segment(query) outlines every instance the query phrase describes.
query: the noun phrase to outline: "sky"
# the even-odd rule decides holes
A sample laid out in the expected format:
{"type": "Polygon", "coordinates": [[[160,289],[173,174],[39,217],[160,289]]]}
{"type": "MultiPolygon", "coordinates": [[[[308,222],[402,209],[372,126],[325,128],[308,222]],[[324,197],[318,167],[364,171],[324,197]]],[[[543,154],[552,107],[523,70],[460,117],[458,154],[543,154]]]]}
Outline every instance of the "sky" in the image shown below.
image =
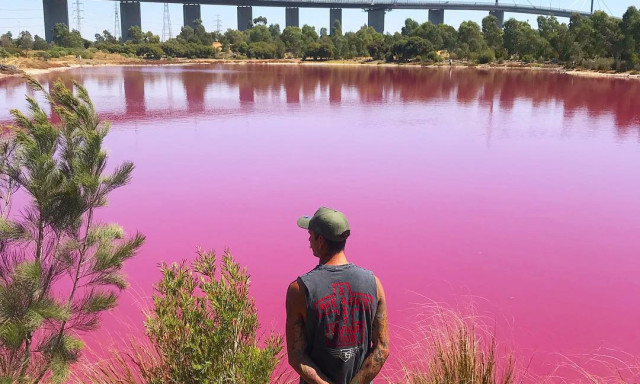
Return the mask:
{"type": "MultiPolygon", "coordinates": [[[[42,0],[0,0],[0,34],[10,30],[15,36],[22,30],[27,30],[44,38],[44,29],[42,0]]],[[[103,0],[68,0],[69,12],[69,20],[72,28],[76,28],[76,1],[81,4],[81,18],[80,30],[84,38],[93,40],[95,34],[107,30],[113,33],[115,20],[114,7],[118,2],[103,0]]],[[[208,31],[216,30],[218,17],[223,31],[229,28],[237,29],[236,6],[224,6],[202,5],[201,10],[203,22],[208,31]]],[[[162,37],[164,7],[162,3],[141,3],[142,27],[143,31],[150,31],[162,37]]],[[[394,10],[387,13],[385,19],[385,32],[393,33],[400,30],[406,18],[411,18],[421,23],[427,21],[428,10],[394,10]]],[[[590,0],[499,0],[503,2],[549,6],[586,11],[590,10],[590,0]]],[[[329,28],[329,9],[299,8],[300,26],[307,24],[314,26],[319,31],[321,27],[329,28]]],[[[630,5],[640,6],[637,0],[594,0],[594,10],[600,9],[614,16],[620,17],[630,5]]],[[[367,23],[367,12],[357,9],[343,9],[343,32],[355,31],[367,23]]],[[[488,12],[474,11],[459,11],[447,10],[444,16],[444,22],[457,28],[462,21],[471,20],[479,23],[488,12]]],[[[276,7],[253,7],[253,17],[263,16],[268,19],[269,24],[276,23],[285,28],[285,9],[276,7]]],[[[182,26],[183,13],[181,4],[169,4],[169,11],[171,22],[171,32],[174,37],[179,33],[182,26]]],[[[536,28],[536,15],[505,13],[505,21],[511,17],[528,22],[536,28]]],[[[563,22],[568,22],[567,18],[558,18],[563,22]]]]}

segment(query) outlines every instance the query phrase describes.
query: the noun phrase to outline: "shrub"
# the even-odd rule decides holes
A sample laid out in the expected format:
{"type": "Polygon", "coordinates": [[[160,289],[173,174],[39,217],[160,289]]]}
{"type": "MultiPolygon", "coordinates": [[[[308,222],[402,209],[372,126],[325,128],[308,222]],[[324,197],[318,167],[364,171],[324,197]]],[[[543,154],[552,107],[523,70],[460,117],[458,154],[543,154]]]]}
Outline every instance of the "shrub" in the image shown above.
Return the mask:
{"type": "Polygon", "coordinates": [[[535,62],[535,60],[534,56],[529,54],[526,54],[522,56],[521,60],[525,63],[529,64],[530,63],[535,62]]]}
{"type": "Polygon", "coordinates": [[[128,352],[116,352],[113,358],[96,367],[89,367],[80,375],[87,381],[94,384],[120,383],[137,384],[162,384],[166,383],[199,384],[237,383],[242,384],[268,384],[280,357],[282,338],[271,334],[265,341],[265,347],[258,346],[257,331],[259,326],[254,301],[249,295],[249,277],[245,269],[235,262],[228,250],[219,264],[214,253],[199,251],[197,257],[188,268],[184,263],[161,266],[162,278],[155,287],[154,309],[145,324],[149,339],[141,343],[132,341],[128,352]]]}
{"type": "Polygon", "coordinates": [[[250,43],[248,47],[247,53],[247,57],[251,58],[262,59],[271,59],[277,57],[277,47],[275,44],[261,41],[259,42],[250,43]]]}
{"type": "Polygon", "coordinates": [[[137,44],[136,55],[142,57],[146,59],[160,59],[164,55],[164,51],[162,49],[159,44],[137,44]]]}
{"type": "Polygon", "coordinates": [[[55,83],[50,94],[35,80],[30,79],[31,86],[46,96],[60,124],[54,125],[35,99],[27,97],[30,112],[28,116],[17,110],[11,110],[16,123],[9,136],[3,135],[0,145],[0,196],[9,197],[0,202],[0,249],[3,253],[0,274],[0,381],[4,383],[38,383],[42,381],[57,383],[65,381],[71,364],[79,359],[83,346],[79,333],[93,330],[99,327],[99,314],[116,306],[119,291],[127,286],[121,271],[125,261],[134,256],[145,239],[141,234],[126,240],[122,228],[115,224],[102,224],[95,218],[96,211],[106,204],[109,193],[129,182],[134,164],[126,162],[114,168],[113,174],[106,174],[107,154],[101,146],[109,130],[109,125],[101,123],[86,90],[77,84],[74,90],[67,89],[61,81],[55,83]],[[26,215],[9,215],[10,198],[18,190],[27,197],[26,215]]]}
{"type": "Polygon", "coordinates": [[[582,62],[582,66],[587,69],[594,70],[603,71],[607,71],[613,69],[614,65],[614,58],[596,58],[594,59],[584,59],[582,62]]]}
{"type": "Polygon", "coordinates": [[[8,58],[10,56],[6,49],[2,47],[0,47],[0,58],[8,58]]]}
{"type": "Polygon", "coordinates": [[[432,51],[428,53],[424,56],[425,61],[436,62],[440,62],[443,60],[441,56],[435,51],[432,51]]]}
{"type": "Polygon", "coordinates": [[[479,53],[477,60],[479,64],[486,64],[494,61],[495,60],[495,56],[494,51],[490,49],[486,49],[479,53]]]}

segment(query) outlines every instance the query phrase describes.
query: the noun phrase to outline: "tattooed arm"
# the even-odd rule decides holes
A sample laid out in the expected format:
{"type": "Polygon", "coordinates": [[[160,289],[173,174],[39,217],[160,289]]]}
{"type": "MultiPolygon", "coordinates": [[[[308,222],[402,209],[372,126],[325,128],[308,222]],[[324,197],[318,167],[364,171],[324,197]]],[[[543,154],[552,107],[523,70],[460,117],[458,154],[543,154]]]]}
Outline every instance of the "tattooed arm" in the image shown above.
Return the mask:
{"type": "Polygon", "coordinates": [[[304,328],[306,313],[306,300],[304,290],[296,280],[288,288],[286,299],[286,336],[288,359],[289,363],[292,367],[301,377],[306,382],[310,384],[331,384],[329,379],[315,364],[306,353],[306,341],[304,333],[304,328]]]}
{"type": "Polygon", "coordinates": [[[388,323],[386,305],[386,300],[383,288],[378,278],[376,277],[378,304],[373,324],[373,348],[366,357],[361,368],[353,378],[349,384],[367,384],[371,382],[380,371],[389,354],[389,342],[388,323]]]}

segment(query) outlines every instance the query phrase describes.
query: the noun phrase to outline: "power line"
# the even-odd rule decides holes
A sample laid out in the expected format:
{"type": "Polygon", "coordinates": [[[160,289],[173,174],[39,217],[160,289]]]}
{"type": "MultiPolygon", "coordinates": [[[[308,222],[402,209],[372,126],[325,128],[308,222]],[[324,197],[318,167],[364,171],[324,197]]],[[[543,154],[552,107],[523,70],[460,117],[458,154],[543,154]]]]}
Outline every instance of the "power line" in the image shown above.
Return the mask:
{"type": "Polygon", "coordinates": [[[163,25],[162,36],[162,40],[165,41],[172,38],[171,20],[170,18],[169,5],[168,3],[164,3],[163,25]]]}
{"type": "Polygon", "coordinates": [[[117,1],[114,5],[115,12],[114,27],[114,38],[116,38],[117,39],[120,35],[121,37],[120,22],[118,4],[117,1]]]}
{"type": "Polygon", "coordinates": [[[83,5],[81,0],[75,0],[73,4],[75,7],[73,10],[73,16],[75,23],[75,29],[79,32],[81,32],[81,26],[83,17],[82,16],[83,8],[82,10],[82,5],[83,5]]]}
{"type": "Polygon", "coordinates": [[[221,32],[221,28],[222,24],[221,21],[220,16],[218,13],[216,16],[216,30],[218,33],[221,32]]]}

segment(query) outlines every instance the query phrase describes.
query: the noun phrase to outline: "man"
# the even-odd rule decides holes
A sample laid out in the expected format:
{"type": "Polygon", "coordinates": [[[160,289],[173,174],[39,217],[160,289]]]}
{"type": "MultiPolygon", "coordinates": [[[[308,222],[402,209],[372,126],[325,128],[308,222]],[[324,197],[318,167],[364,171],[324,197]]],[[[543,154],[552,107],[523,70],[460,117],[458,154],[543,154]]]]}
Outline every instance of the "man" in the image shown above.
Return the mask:
{"type": "Polygon", "coordinates": [[[344,250],[350,231],[346,217],[341,212],[321,206],[312,217],[300,217],[297,225],[308,230],[310,247],[314,256],[319,258],[319,265],[289,285],[286,298],[286,338],[289,363],[300,376],[300,384],[369,384],[379,372],[389,354],[389,338],[385,295],[379,279],[371,272],[348,262],[344,250]]]}

